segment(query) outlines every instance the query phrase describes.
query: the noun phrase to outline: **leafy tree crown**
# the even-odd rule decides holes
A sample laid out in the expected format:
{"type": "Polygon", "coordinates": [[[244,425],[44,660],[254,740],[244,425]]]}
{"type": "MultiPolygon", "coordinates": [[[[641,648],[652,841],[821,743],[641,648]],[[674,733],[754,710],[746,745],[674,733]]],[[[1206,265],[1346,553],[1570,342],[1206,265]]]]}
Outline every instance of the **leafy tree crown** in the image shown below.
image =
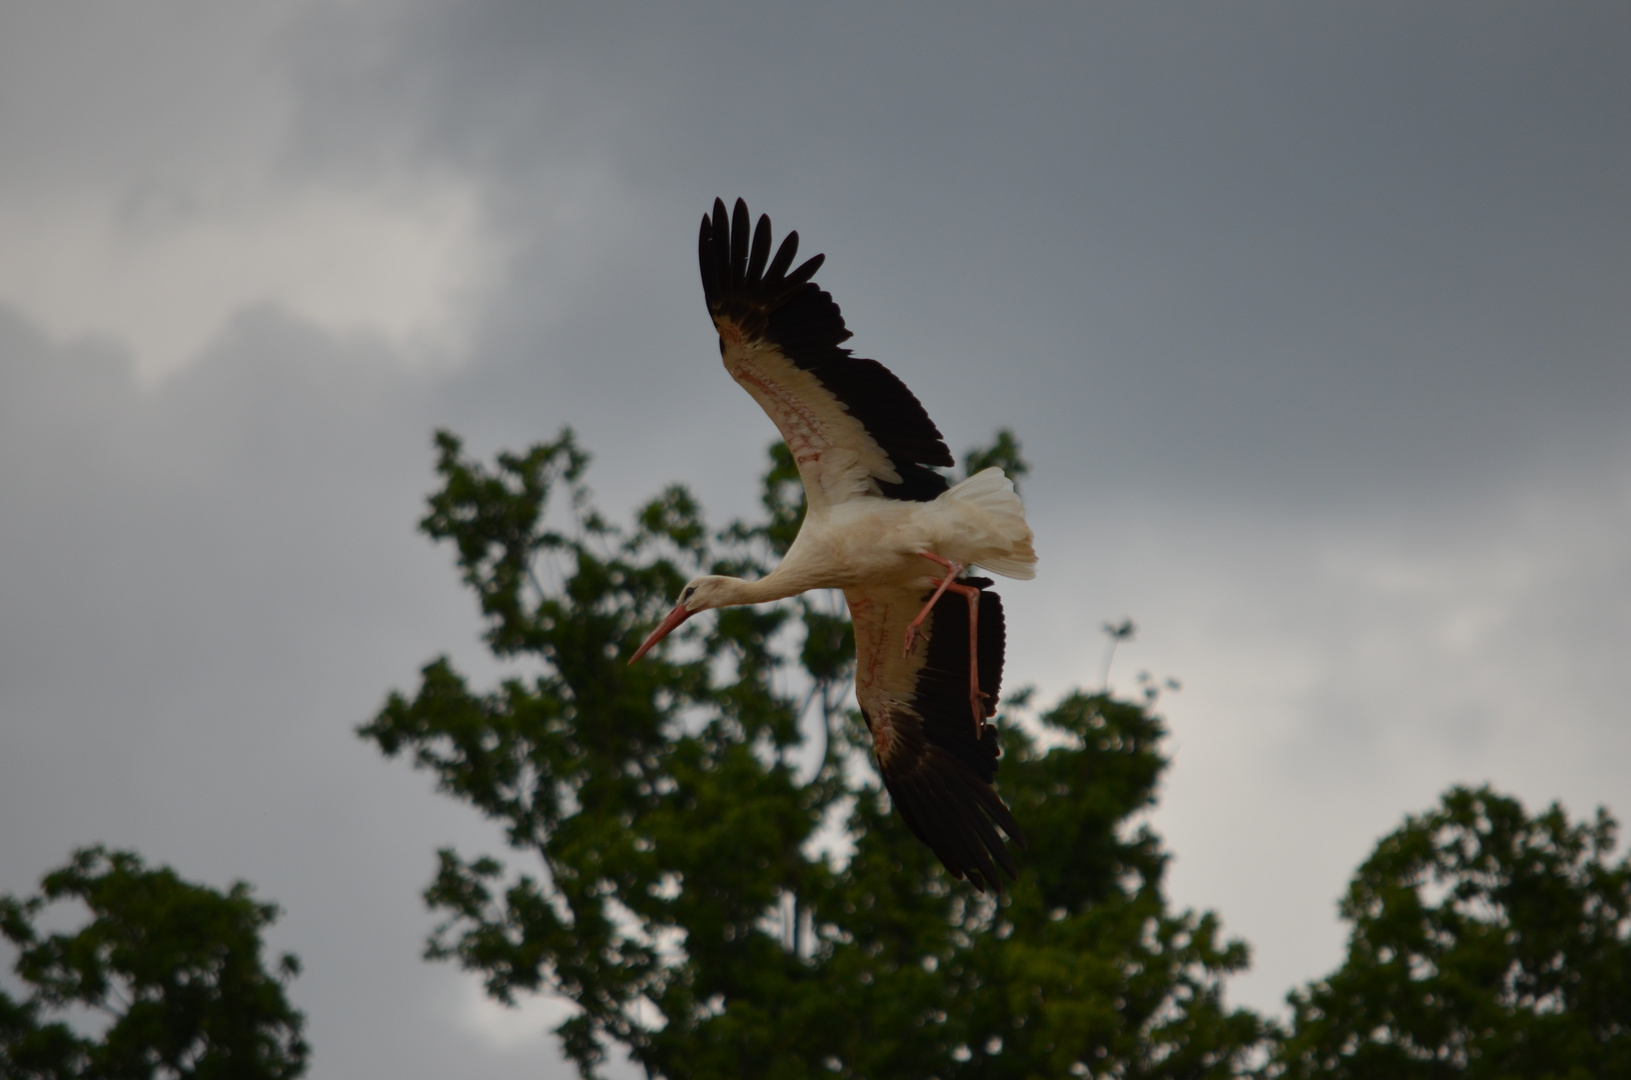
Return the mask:
{"type": "Polygon", "coordinates": [[[1611,861],[1617,826],[1602,809],[1590,823],[1571,823],[1557,804],[1531,817],[1519,801],[1484,788],[1455,787],[1431,813],[1409,817],[1360,867],[1340,907],[1351,927],[1347,960],[1336,972],[1290,995],[1293,1014],[1266,1075],[1273,1077],[1392,1078],[1407,1080],[1527,1078],[1557,1080],[1631,1076],[1631,860],[1611,861]]]}
{"type": "MultiPolygon", "coordinates": [[[[502,824],[513,862],[443,850],[425,900],[444,917],[426,952],[479,973],[497,1001],[547,990],[578,1007],[556,1030],[566,1053],[589,1078],[618,1045],[653,1076],[694,1077],[1115,1075],[1129,1077],[1228,1076],[1260,1035],[1255,1016],[1223,1007],[1221,978],[1247,964],[1244,944],[1221,941],[1215,916],[1168,912],[1161,885],[1166,859],[1154,834],[1130,819],[1151,804],[1162,768],[1160,721],[1142,704],[1074,692],[1024,725],[1022,693],[1003,716],[1001,787],[1034,841],[1012,893],[992,901],[951,880],[890,810],[868,763],[864,728],[848,704],[854,647],[840,601],[822,594],[695,620],[633,668],[624,661],[693,574],[760,575],[789,546],[803,516],[802,493],[790,455],[778,444],[763,482],[763,518],[713,530],[685,488],[669,487],[619,529],[595,510],[584,480],[587,457],[567,430],[555,440],[486,464],[466,458],[454,435],[437,435],[439,487],[422,528],[450,545],[487,618],[490,647],[527,667],[492,690],[474,690],[445,657],[427,665],[414,695],[394,694],[360,733],[388,755],[406,754],[447,792],[502,824]]],[[[967,459],[1020,471],[1017,443],[1007,434],[967,459]]]]}
{"type": "Polygon", "coordinates": [[[225,893],[182,880],[170,868],[149,869],[136,854],[91,847],[76,851],[68,864],[43,878],[39,892],[31,897],[0,896],[0,933],[16,950],[15,973],[31,993],[18,1001],[0,991],[0,1075],[12,1080],[146,1080],[157,1076],[193,1080],[288,1080],[304,1073],[308,1049],[301,1035],[304,1018],[284,998],[283,984],[300,970],[295,956],[284,954],[270,973],[262,966],[260,931],[277,916],[276,906],[253,900],[248,886],[239,881],[225,893]],[[76,932],[41,933],[36,924],[46,907],[73,900],[87,908],[91,918],[76,932]],[[99,1037],[88,1036],[60,1016],[75,1007],[90,1009],[109,1019],[99,1037]]]}

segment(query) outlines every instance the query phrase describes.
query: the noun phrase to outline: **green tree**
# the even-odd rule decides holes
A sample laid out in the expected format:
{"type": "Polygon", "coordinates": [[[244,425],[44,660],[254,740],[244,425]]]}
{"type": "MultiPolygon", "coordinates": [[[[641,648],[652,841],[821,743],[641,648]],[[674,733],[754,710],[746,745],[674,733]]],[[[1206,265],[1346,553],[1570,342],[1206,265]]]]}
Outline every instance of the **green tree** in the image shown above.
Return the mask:
{"type": "MultiPolygon", "coordinates": [[[[860,719],[844,707],[853,665],[848,620],[828,596],[699,618],[636,667],[624,662],[694,572],[761,574],[797,534],[803,498],[786,448],[773,448],[760,519],[710,531],[690,494],[674,486],[640,509],[631,528],[617,529],[593,509],[583,478],[588,459],[566,431],[555,441],[485,464],[465,458],[453,435],[437,435],[440,482],[421,527],[451,545],[488,621],[486,640],[495,654],[526,667],[491,691],[475,691],[444,657],[425,666],[415,695],[394,694],[360,734],[434,774],[441,789],[500,822],[520,867],[445,850],[425,900],[445,918],[426,950],[480,974],[495,1000],[549,990],[578,1006],[556,1032],[586,1078],[618,1043],[652,1075],[671,1077],[1016,1077],[1047,1076],[1200,1077],[1232,1075],[1261,1034],[1256,1016],[1224,1007],[1221,978],[1246,966],[1245,945],[1221,941],[1215,917],[1167,910],[1159,839],[1130,818],[1153,803],[1163,730],[1148,705],[1074,693],[1024,727],[1015,720],[1026,694],[1009,696],[999,784],[1032,841],[1012,892],[993,899],[952,881],[889,808],[870,767],[860,719]]],[[[1017,444],[1007,435],[967,460],[1017,462],[1017,444]]]]}
{"type": "Polygon", "coordinates": [[[1352,926],[1347,960],[1336,972],[1288,996],[1294,1013],[1267,1073],[1272,1076],[1407,1080],[1448,1077],[1579,1080],[1631,1076],[1631,861],[1610,862],[1617,826],[1602,809],[1592,824],[1571,824],[1557,805],[1532,818],[1515,798],[1458,787],[1448,792],[1435,812],[1407,818],[1360,867],[1340,908],[1352,926]]]}
{"type": "Polygon", "coordinates": [[[1010,430],[1004,429],[998,431],[991,445],[970,450],[964,457],[964,476],[971,476],[991,466],[1001,467],[1017,488],[1021,480],[1030,470],[1028,462],[1023,458],[1020,443],[1010,430]]]}
{"type": "Polygon", "coordinates": [[[292,954],[280,958],[275,977],[262,969],[260,930],[276,918],[276,907],[252,900],[248,885],[236,882],[227,894],[181,880],[170,868],[147,869],[138,855],[92,847],[75,852],[69,864],[43,877],[39,894],[26,898],[0,896],[0,931],[16,950],[15,973],[32,992],[19,1001],[0,991],[0,1075],[7,1078],[139,1080],[158,1076],[202,1080],[284,1080],[304,1073],[308,1047],[301,1037],[303,1018],[285,999],[282,983],[299,971],[292,954]],[[80,901],[92,917],[76,932],[43,934],[35,927],[42,910],[63,901],[80,901]],[[63,1019],[49,1018],[77,1007],[100,1013],[109,1021],[99,1037],[83,1034],[63,1019]]]}

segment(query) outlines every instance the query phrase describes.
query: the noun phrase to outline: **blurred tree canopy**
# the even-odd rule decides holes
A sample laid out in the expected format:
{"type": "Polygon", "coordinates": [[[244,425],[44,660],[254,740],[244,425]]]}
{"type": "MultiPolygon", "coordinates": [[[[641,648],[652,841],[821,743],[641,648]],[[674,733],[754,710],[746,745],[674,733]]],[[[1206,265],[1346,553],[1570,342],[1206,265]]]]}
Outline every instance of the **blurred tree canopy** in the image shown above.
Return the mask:
{"type": "Polygon", "coordinates": [[[170,868],[148,869],[137,855],[93,847],[75,851],[69,864],[45,876],[39,894],[26,898],[0,896],[0,932],[18,952],[14,972],[31,992],[19,1001],[0,991],[0,1075],[11,1080],[144,1080],[158,1076],[192,1080],[285,1080],[304,1073],[308,1048],[301,1036],[303,1018],[284,998],[283,983],[299,971],[293,955],[280,957],[275,976],[262,969],[260,930],[276,918],[276,906],[253,901],[248,885],[236,882],[227,894],[181,880],[170,868]],[[42,934],[35,924],[44,910],[64,901],[79,901],[92,918],[76,932],[42,934]],[[90,1009],[108,1022],[100,1037],[89,1037],[65,1019],[76,1009],[90,1009]]]}
{"type": "Polygon", "coordinates": [[[1419,1080],[1438,1078],[1561,1080],[1631,1076],[1631,859],[1610,863],[1617,826],[1602,809],[1591,824],[1572,824],[1557,805],[1531,818],[1518,801],[1489,790],[1456,787],[1433,813],[1410,817],[1361,865],[1340,908],[1352,926],[1346,963],[1334,973],[1289,996],[1294,1013],[1266,1074],[1273,1077],[1419,1080]]]}
{"type": "MultiPolygon", "coordinates": [[[[619,529],[595,510],[583,478],[589,460],[569,432],[488,465],[465,457],[457,437],[437,434],[439,487],[421,528],[451,545],[487,620],[486,643],[518,672],[490,690],[475,690],[445,657],[425,665],[417,692],[393,695],[359,734],[433,774],[440,788],[503,825],[511,861],[443,849],[425,900],[444,917],[426,952],[480,974],[497,1001],[548,990],[578,1006],[556,1030],[566,1053],[589,1078],[619,1045],[651,1075],[669,1077],[1204,1077],[1237,1075],[1263,1034],[1256,1015],[1224,1006],[1221,981],[1248,963],[1244,944],[1222,940],[1215,916],[1169,910],[1162,883],[1168,856],[1138,814],[1152,805],[1165,762],[1154,705],[1074,692],[1022,725],[1028,694],[1009,695],[1003,716],[1000,788],[1032,840],[1018,882],[1002,897],[983,897],[950,878],[889,808],[870,766],[863,725],[845,706],[854,662],[847,617],[835,593],[697,619],[634,668],[625,660],[695,572],[762,575],[793,539],[802,515],[802,491],[786,448],[775,446],[763,487],[763,518],[712,530],[685,488],[669,487],[619,529]]],[[[1006,432],[964,461],[1024,470],[1017,442],[1006,432]]]]}
{"type": "MultiPolygon", "coordinates": [[[[1001,789],[1033,841],[1010,892],[993,898],[952,880],[892,812],[871,768],[865,726],[847,706],[854,652],[841,600],[822,594],[697,620],[632,669],[624,660],[694,572],[761,574],[789,547],[803,517],[802,489],[786,447],[773,447],[758,520],[710,530],[688,491],[671,486],[618,529],[595,511],[584,478],[589,460],[569,432],[490,466],[467,458],[453,435],[437,435],[439,487],[421,528],[450,543],[486,617],[489,648],[519,672],[489,691],[474,691],[444,657],[426,665],[415,696],[393,695],[359,734],[435,775],[439,787],[502,823],[515,865],[444,849],[425,900],[443,918],[426,951],[479,974],[496,1000],[549,991],[578,1006],[556,1032],[582,1075],[592,1078],[618,1047],[653,1076],[677,1078],[843,1076],[1208,1078],[1254,1076],[1261,1080],[1566,1080],[1631,1075],[1631,855],[1613,862],[1617,825],[1607,813],[1573,824],[1556,804],[1536,816],[1491,789],[1452,788],[1433,812],[1407,818],[1360,867],[1339,910],[1352,929],[1345,964],[1290,996],[1291,1017],[1277,1024],[1223,1004],[1223,979],[1247,966],[1244,943],[1222,940],[1215,915],[1169,910],[1162,883],[1168,856],[1139,814],[1151,807],[1163,768],[1157,684],[1142,675],[1138,701],[1076,691],[1037,713],[1022,690],[1003,703],[1001,789]]],[[[282,992],[299,967],[291,954],[264,970],[260,932],[278,913],[240,881],[223,894],[126,853],[90,846],[44,878],[36,896],[0,896],[0,934],[13,947],[20,998],[0,990],[0,1077],[21,1080],[286,1080],[306,1070],[303,1019],[282,992]],[[59,904],[76,902],[91,916],[77,931],[45,933],[38,924],[59,904]]],[[[965,456],[965,467],[1026,472],[1017,441],[1007,432],[965,456]]],[[[1105,627],[1114,642],[1132,637],[1131,620],[1105,627]]]]}

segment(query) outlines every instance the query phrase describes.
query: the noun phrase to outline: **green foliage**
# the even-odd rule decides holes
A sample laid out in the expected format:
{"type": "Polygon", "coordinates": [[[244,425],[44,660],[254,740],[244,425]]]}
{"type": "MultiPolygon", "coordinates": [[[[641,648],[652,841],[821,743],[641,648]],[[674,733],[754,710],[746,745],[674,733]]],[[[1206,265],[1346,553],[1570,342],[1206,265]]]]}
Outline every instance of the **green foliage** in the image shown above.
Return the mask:
{"type": "Polygon", "coordinates": [[[295,956],[282,956],[275,977],[262,969],[260,930],[276,918],[276,907],[252,900],[248,886],[237,882],[226,895],[182,880],[169,868],[147,869],[137,855],[94,847],[77,851],[68,865],[44,877],[39,894],[28,898],[0,897],[0,932],[17,950],[15,972],[33,992],[20,1002],[0,992],[0,1074],[8,1078],[116,1078],[134,1080],[159,1076],[227,1080],[282,1080],[303,1074],[308,1049],[301,1037],[303,1018],[284,998],[282,983],[299,972],[295,956]],[[79,900],[92,916],[76,933],[41,934],[34,923],[48,904],[79,900]],[[65,1021],[46,1018],[76,1007],[95,1010],[111,1019],[100,1039],[81,1034],[65,1021]]]}
{"type": "Polygon", "coordinates": [[[999,429],[991,445],[970,450],[964,457],[964,476],[971,476],[987,468],[994,466],[1001,467],[1018,489],[1019,480],[1030,472],[1029,464],[1024,460],[1019,442],[1010,429],[999,429]]]}
{"type": "MultiPolygon", "coordinates": [[[[1256,1016],[1223,1007],[1221,977],[1246,965],[1244,945],[1222,942],[1213,916],[1168,912],[1161,885],[1166,859],[1155,836],[1129,819],[1150,805],[1163,765],[1160,722],[1142,704],[1074,694],[1025,726],[1004,714],[1001,786],[1033,841],[1012,892],[993,901],[952,880],[890,810],[870,767],[860,718],[843,707],[854,665],[848,621],[825,596],[696,619],[633,668],[624,661],[694,572],[762,573],[795,536],[804,509],[791,459],[778,445],[765,480],[764,520],[711,531],[687,492],[671,488],[618,530],[595,514],[581,480],[585,459],[567,431],[555,441],[489,465],[464,459],[453,436],[438,435],[441,484],[423,528],[454,545],[463,574],[480,596],[494,650],[534,665],[491,691],[474,691],[444,658],[425,666],[417,694],[394,694],[360,734],[434,774],[441,789],[501,822],[520,868],[444,849],[425,900],[444,917],[426,952],[480,974],[497,1001],[544,990],[566,996],[579,1010],[556,1030],[584,1076],[593,1076],[617,1043],[652,1074],[670,1077],[866,1076],[1015,1077],[1078,1075],[1197,1077],[1233,1075],[1261,1032],[1256,1016]],[[549,492],[569,489],[569,520],[550,531],[549,492]]],[[[1005,453],[1020,466],[1012,438],[970,461],[1005,453]]]]}
{"type": "Polygon", "coordinates": [[[1406,1080],[1433,1078],[1588,1078],[1631,1075],[1631,859],[1610,864],[1616,825],[1601,809],[1592,824],[1571,824],[1558,805],[1531,819],[1518,801],[1484,789],[1454,788],[1434,813],[1408,818],[1361,866],[1340,909],[1352,926],[1347,962],[1333,974],[1289,996],[1295,1014],[1269,1071],[1270,1076],[1406,1080]]]}

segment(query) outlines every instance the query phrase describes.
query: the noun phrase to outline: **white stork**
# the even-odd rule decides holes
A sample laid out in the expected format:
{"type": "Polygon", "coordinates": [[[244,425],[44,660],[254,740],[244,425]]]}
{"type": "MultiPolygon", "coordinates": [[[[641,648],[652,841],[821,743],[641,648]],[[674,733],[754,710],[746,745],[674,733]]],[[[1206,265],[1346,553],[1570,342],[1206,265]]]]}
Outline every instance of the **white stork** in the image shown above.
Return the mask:
{"type": "Polygon", "coordinates": [[[1016,865],[993,824],[1023,848],[1024,836],[993,786],[998,754],[996,731],[984,721],[995,713],[1004,649],[1003,611],[989,579],[960,576],[972,565],[1012,578],[1034,577],[1033,539],[1013,484],[998,468],[989,468],[953,487],[932,467],[955,463],[940,433],[912,393],[882,365],[839,346],[851,336],[832,297],[810,281],[825,259],[818,254],[792,271],[798,233],[789,232],[772,260],[770,219],[762,215],[750,236],[748,208],[739,198],[730,218],[721,199],[702,221],[698,252],[704,291],[726,369],[768,413],[795,458],[807,499],[802,529],[776,569],[756,582],[710,574],[688,583],[677,604],[634,654],[631,664],[692,615],[711,608],[774,601],[822,587],[842,589],[852,619],[857,651],[856,694],[885,784],[904,821],[955,877],[1000,890],[996,866],[1016,877],[1016,865]]]}

